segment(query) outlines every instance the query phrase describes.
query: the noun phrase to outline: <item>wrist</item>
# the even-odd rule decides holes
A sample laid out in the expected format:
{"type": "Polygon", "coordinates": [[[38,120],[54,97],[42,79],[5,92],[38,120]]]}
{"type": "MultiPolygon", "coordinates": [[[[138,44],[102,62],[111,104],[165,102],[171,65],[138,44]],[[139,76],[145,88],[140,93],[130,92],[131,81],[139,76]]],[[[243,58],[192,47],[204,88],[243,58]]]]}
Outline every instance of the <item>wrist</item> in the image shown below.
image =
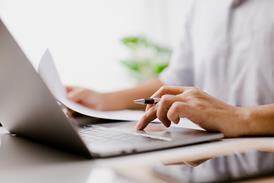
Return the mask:
{"type": "Polygon", "coordinates": [[[249,130],[250,122],[250,111],[248,108],[244,108],[240,107],[230,106],[230,107],[228,110],[227,117],[223,118],[224,120],[226,125],[221,125],[221,130],[227,138],[228,137],[238,137],[246,135],[246,134],[249,130]]]}
{"type": "Polygon", "coordinates": [[[252,135],[250,134],[254,133],[255,126],[253,125],[255,124],[254,122],[255,114],[253,109],[252,108],[244,107],[239,107],[238,114],[238,119],[239,117],[238,124],[239,122],[238,132],[238,136],[243,136],[252,135]]]}
{"type": "Polygon", "coordinates": [[[141,95],[137,93],[133,90],[121,90],[123,91],[119,91],[108,93],[105,94],[108,95],[116,102],[115,106],[116,106],[120,109],[143,109],[141,110],[145,109],[145,106],[137,104],[134,103],[134,100],[144,97],[142,96],[138,96],[141,95]]]}
{"type": "Polygon", "coordinates": [[[120,110],[127,109],[131,108],[132,103],[133,103],[130,97],[129,95],[128,97],[128,93],[121,91],[117,91],[115,92],[110,92],[104,93],[104,96],[112,107],[113,107],[114,110],[120,110]]]}

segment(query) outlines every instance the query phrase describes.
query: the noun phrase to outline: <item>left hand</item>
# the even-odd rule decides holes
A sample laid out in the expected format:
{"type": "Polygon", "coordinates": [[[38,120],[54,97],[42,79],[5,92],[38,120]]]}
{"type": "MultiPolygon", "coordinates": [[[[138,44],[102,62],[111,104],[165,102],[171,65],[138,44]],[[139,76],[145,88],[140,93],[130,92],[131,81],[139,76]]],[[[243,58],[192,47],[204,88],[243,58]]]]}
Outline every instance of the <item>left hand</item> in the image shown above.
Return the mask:
{"type": "Polygon", "coordinates": [[[203,128],[210,131],[219,131],[223,133],[227,137],[235,137],[241,135],[241,133],[245,128],[245,122],[246,112],[244,108],[237,107],[229,105],[211,96],[199,89],[192,87],[174,87],[164,86],[155,93],[152,97],[162,97],[159,103],[155,105],[151,105],[147,106],[147,109],[145,114],[136,125],[136,129],[140,130],[144,129],[150,122],[157,118],[168,128],[172,123],[178,124],[181,117],[185,117],[189,119],[203,128]]]}
{"type": "Polygon", "coordinates": [[[67,86],[66,88],[68,97],[70,100],[74,102],[82,105],[92,109],[106,111],[117,110],[121,110],[126,108],[124,105],[125,101],[117,99],[118,97],[111,93],[103,93],[95,91],[90,89],[79,87],[71,86],[67,86]]]}

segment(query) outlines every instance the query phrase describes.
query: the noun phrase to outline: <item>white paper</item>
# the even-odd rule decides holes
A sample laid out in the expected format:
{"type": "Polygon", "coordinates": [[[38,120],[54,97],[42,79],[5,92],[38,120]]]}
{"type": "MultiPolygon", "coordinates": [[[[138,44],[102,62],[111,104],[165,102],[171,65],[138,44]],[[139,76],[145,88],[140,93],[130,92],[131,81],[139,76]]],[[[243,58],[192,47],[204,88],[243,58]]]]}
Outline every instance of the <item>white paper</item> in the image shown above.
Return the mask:
{"type": "Polygon", "coordinates": [[[67,97],[65,89],[61,81],[53,60],[53,59],[49,50],[46,50],[46,51],[41,60],[39,66],[38,71],[40,75],[50,90],[57,100],[70,109],[79,113],[87,116],[105,119],[122,120],[132,120],[134,121],[140,119],[144,113],[143,111],[130,110],[112,111],[101,111],[93,110],[84,106],[78,104],[69,100],[67,97]]]}

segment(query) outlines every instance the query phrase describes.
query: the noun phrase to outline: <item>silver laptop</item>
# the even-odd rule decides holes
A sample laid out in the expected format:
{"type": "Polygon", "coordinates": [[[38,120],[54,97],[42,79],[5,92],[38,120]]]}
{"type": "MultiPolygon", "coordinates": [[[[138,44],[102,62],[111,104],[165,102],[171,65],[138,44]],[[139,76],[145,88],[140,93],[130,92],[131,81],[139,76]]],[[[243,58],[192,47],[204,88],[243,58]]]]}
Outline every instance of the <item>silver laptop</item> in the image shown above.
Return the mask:
{"type": "Polygon", "coordinates": [[[104,157],[136,153],[169,148],[216,140],[223,138],[223,134],[219,133],[210,133],[205,131],[174,127],[167,129],[162,129],[162,125],[154,123],[149,126],[150,130],[146,131],[138,131],[134,130],[134,126],[135,122],[99,121],[103,123],[91,123],[80,127],[75,123],[75,119],[70,118],[65,115],[57,101],[31,64],[29,60],[12,35],[4,23],[0,18],[0,120],[4,127],[11,133],[45,144],[67,151],[77,153],[89,157],[104,157]]]}

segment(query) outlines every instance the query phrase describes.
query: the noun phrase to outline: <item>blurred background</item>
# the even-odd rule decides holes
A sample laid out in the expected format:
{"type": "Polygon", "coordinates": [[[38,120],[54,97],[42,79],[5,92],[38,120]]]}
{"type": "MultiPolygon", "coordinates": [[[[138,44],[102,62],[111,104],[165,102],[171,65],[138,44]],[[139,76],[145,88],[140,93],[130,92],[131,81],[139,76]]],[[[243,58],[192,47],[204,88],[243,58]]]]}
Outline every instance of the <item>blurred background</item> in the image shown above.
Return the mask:
{"type": "Polygon", "coordinates": [[[5,21],[10,29],[25,51],[36,68],[46,48],[51,50],[61,77],[65,84],[69,84],[83,86],[95,89],[99,91],[106,91],[115,90],[132,86],[146,79],[154,76],[160,73],[167,65],[171,54],[178,41],[184,18],[184,14],[189,5],[189,0],[22,0],[0,0],[0,15],[5,21]]]}

